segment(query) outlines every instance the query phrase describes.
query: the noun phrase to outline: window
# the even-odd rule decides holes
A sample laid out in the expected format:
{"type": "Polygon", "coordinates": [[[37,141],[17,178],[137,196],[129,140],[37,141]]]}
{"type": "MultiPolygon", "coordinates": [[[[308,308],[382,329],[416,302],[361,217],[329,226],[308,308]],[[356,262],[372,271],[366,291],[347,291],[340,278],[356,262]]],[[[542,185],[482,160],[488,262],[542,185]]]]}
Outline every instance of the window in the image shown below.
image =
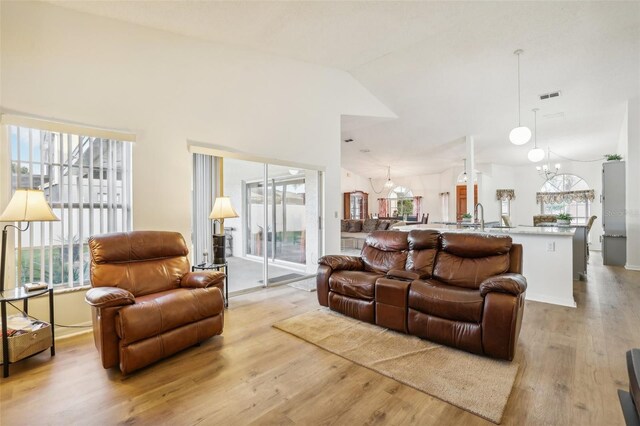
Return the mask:
{"type": "MultiPolygon", "coordinates": [[[[12,125],[7,125],[11,166],[11,192],[18,188],[34,188],[43,190],[55,214],[60,218],[60,222],[33,223],[26,232],[17,232],[15,244],[18,283],[40,281],[72,287],[84,285],[89,279],[89,267],[88,238],[94,234],[132,230],[131,152],[132,143],[119,140],[12,125]]],[[[99,130],[95,133],[109,133],[99,130]]]]}
{"type": "Polygon", "coordinates": [[[499,201],[500,202],[500,206],[501,216],[510,216],[510,200],[508,199],[504,199],[499,201]]]}
{"type": "Polygon", "coordinates": [[[560,213],[568,213],[574,218],[573,223],[585,225],[590,215],[590,200],[593,200],[593,190],[589,190],[589,186],[581,177],[571,174],[559,174],[547,180],[542,187],[538,196],[541,206],[541,214],[549,214],[556,215],[560,213]]]}
{"type": "Polygon", "coordinates": [[[414,207],[413,204],[413,196],[412,191],[405,187],[401,186],[396,186],[389,194],[388,198],[389,206],[388,210],[391,214],[392,217],[402,217],[406,215],[412,215],[414,207]]]}

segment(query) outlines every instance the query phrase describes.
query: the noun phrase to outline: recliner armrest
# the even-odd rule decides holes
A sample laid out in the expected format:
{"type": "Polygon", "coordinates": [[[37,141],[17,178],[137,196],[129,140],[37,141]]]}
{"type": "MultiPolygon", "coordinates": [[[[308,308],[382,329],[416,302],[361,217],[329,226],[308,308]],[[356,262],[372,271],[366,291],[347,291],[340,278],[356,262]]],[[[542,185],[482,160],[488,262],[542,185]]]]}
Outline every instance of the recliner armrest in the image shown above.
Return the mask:
{"type": "Polygon", "coordinates": [[[364,264],[363,260],[359,257],[355,256],[337,255],[328,255],[321,257],[318,261],[319,264],[327,266],[333,270],[364,270],[364,264]]]}
{"type": "Polygon", "coordinates": [[[511,294],[517,296],[525,292],[527,287],[527,283],[526,279],[523,275],[514,273],[506,273],[500,275],[494,276],[487,279],[482,282],[479,287],[480,293],[483,297],[490,292],[495,292],[511,294]]]}
{"type": "Polygon", "coordinates": [[[182,277],[180,285],[183,288],[205,288],[217,285],[225,278],[225,274],[220,271],[200,271],[196,272],[189,272],[182,277]]]}
{"type": "Polygon", "coordinates": [[[96,287],[88,290],[85,296],[85,301],[92,306],[99,308],[113,307],[129,305],[135,303],[135,297],[127,290],[115,287],[96,287]]]}

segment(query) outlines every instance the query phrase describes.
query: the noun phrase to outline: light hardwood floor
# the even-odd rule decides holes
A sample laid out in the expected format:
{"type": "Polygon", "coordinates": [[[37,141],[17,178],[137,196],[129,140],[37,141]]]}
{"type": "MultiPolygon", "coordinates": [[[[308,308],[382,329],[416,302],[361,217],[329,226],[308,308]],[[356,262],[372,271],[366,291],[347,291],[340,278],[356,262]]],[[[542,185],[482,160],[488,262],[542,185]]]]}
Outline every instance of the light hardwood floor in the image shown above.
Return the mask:
{"type": "MultiPolygon", "coordinates": [[[[435,424],[492,424],[480,418],[348,361],[271,327],[274,322],[316,308],[316,294],[284,286],[231,298],[230,308],[226,313],[224,334],[123,379],[116,370],[102,370],[90,334],[60,341],[55,359],[50,359],[47,352],[13,366],[9,379],[1,379],[0,425],[41,424],[89,425],[100,424],[341,424],[435,424]]],[[[632,347],[640,347],[640,272],[602,266],[600,256],[593,252],[587,281],[575,283],[576,309],[527,301],[516,361],[520,364],[520,370],[506,409],[502,424],[561,425],[615,425],[624,423],[615,390],[628,387],[624,352],[632,347]]]]}

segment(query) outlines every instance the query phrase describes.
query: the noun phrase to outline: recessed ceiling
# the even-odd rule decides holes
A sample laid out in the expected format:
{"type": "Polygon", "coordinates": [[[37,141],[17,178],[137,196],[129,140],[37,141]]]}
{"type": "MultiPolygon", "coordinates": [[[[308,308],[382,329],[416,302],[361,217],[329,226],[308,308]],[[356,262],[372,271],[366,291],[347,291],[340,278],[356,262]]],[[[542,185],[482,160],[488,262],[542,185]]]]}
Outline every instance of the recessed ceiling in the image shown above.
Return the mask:
{"type": "Polygon", "coordinates": [[[538,143],[564,156],[583,160],[596,158],[615,150],[627,99],[640,95],[640,2],[237,2],[191,1],[51,1],[57,5],[206,40],[257,50],[347,70],[398,116],[394,121],[365,117],[343,117],[342,140],[351,138],[356,142],[342,145],[342,166],[365,177],[384,177],[387,165],[392,164],[395,176],[432,173],[462,162],[464,135],[475,136],[478,161],[506,164],[528,164],[527,153],[532,143],[517,148],[508,142],[508,133],[517,123],[517,60],[512,51],[521,48],[522,122],[533,128],[533,108],[539,108],[538,143]],[[539,95],[561,89],[562,96],[541,101],[539,95]]]}

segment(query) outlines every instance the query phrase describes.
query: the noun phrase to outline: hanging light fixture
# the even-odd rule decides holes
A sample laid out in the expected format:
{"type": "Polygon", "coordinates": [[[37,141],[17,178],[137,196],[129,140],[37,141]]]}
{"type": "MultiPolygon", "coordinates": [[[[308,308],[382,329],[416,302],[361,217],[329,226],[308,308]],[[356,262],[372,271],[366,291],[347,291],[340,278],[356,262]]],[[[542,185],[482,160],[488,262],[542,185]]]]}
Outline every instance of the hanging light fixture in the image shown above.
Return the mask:
{"type": "Polygon", "coordinates": [[[534,147],[528,153],[528,159],[533,162],[538,162],[544,159],[545,155],[545,151],[541,148],[537,148],[537,114],[538,108],[534,108],[532,111],[534,112],[534,147]]]}
{"type": "Polygon", "coordinates": [[[390,177],[390,166],[388,166],[387,180],[384,185],[385,188],[391,188],[395,185],[394,184],[390,177]]]}
{"type": "Polygon", "coordinates": [[[518,127],[512,129],[509,135],[509,138],[512,143],[516,145],[521,145],[525,144],[530,140],[532,135],[531,130],[527,127],[521,125],[520,115],[521,105],[520,97],[521,93],[520,86],[520,56],[523,52],[523,49],[519,49],[514,52],[518,59],[518,127]]]}
{"type": "Polygon", "coordinates": [[[467,158],[463,159],[464,164],[463,181],[466,182],[468,181],[468,178],[466,168],[466,159],[467,158]]]}
{"type": "Polygon", "coordinates": [[[560,173],[561,163],[556,163],[553,170],[551,169],[550,160],[550,149],[548,146],[546,155],[547,157],[547,162],[541,166],[536,166],[536,171],[537,169],[538,174],[546,180],[548,180],[554,177],[560,173]]]}

